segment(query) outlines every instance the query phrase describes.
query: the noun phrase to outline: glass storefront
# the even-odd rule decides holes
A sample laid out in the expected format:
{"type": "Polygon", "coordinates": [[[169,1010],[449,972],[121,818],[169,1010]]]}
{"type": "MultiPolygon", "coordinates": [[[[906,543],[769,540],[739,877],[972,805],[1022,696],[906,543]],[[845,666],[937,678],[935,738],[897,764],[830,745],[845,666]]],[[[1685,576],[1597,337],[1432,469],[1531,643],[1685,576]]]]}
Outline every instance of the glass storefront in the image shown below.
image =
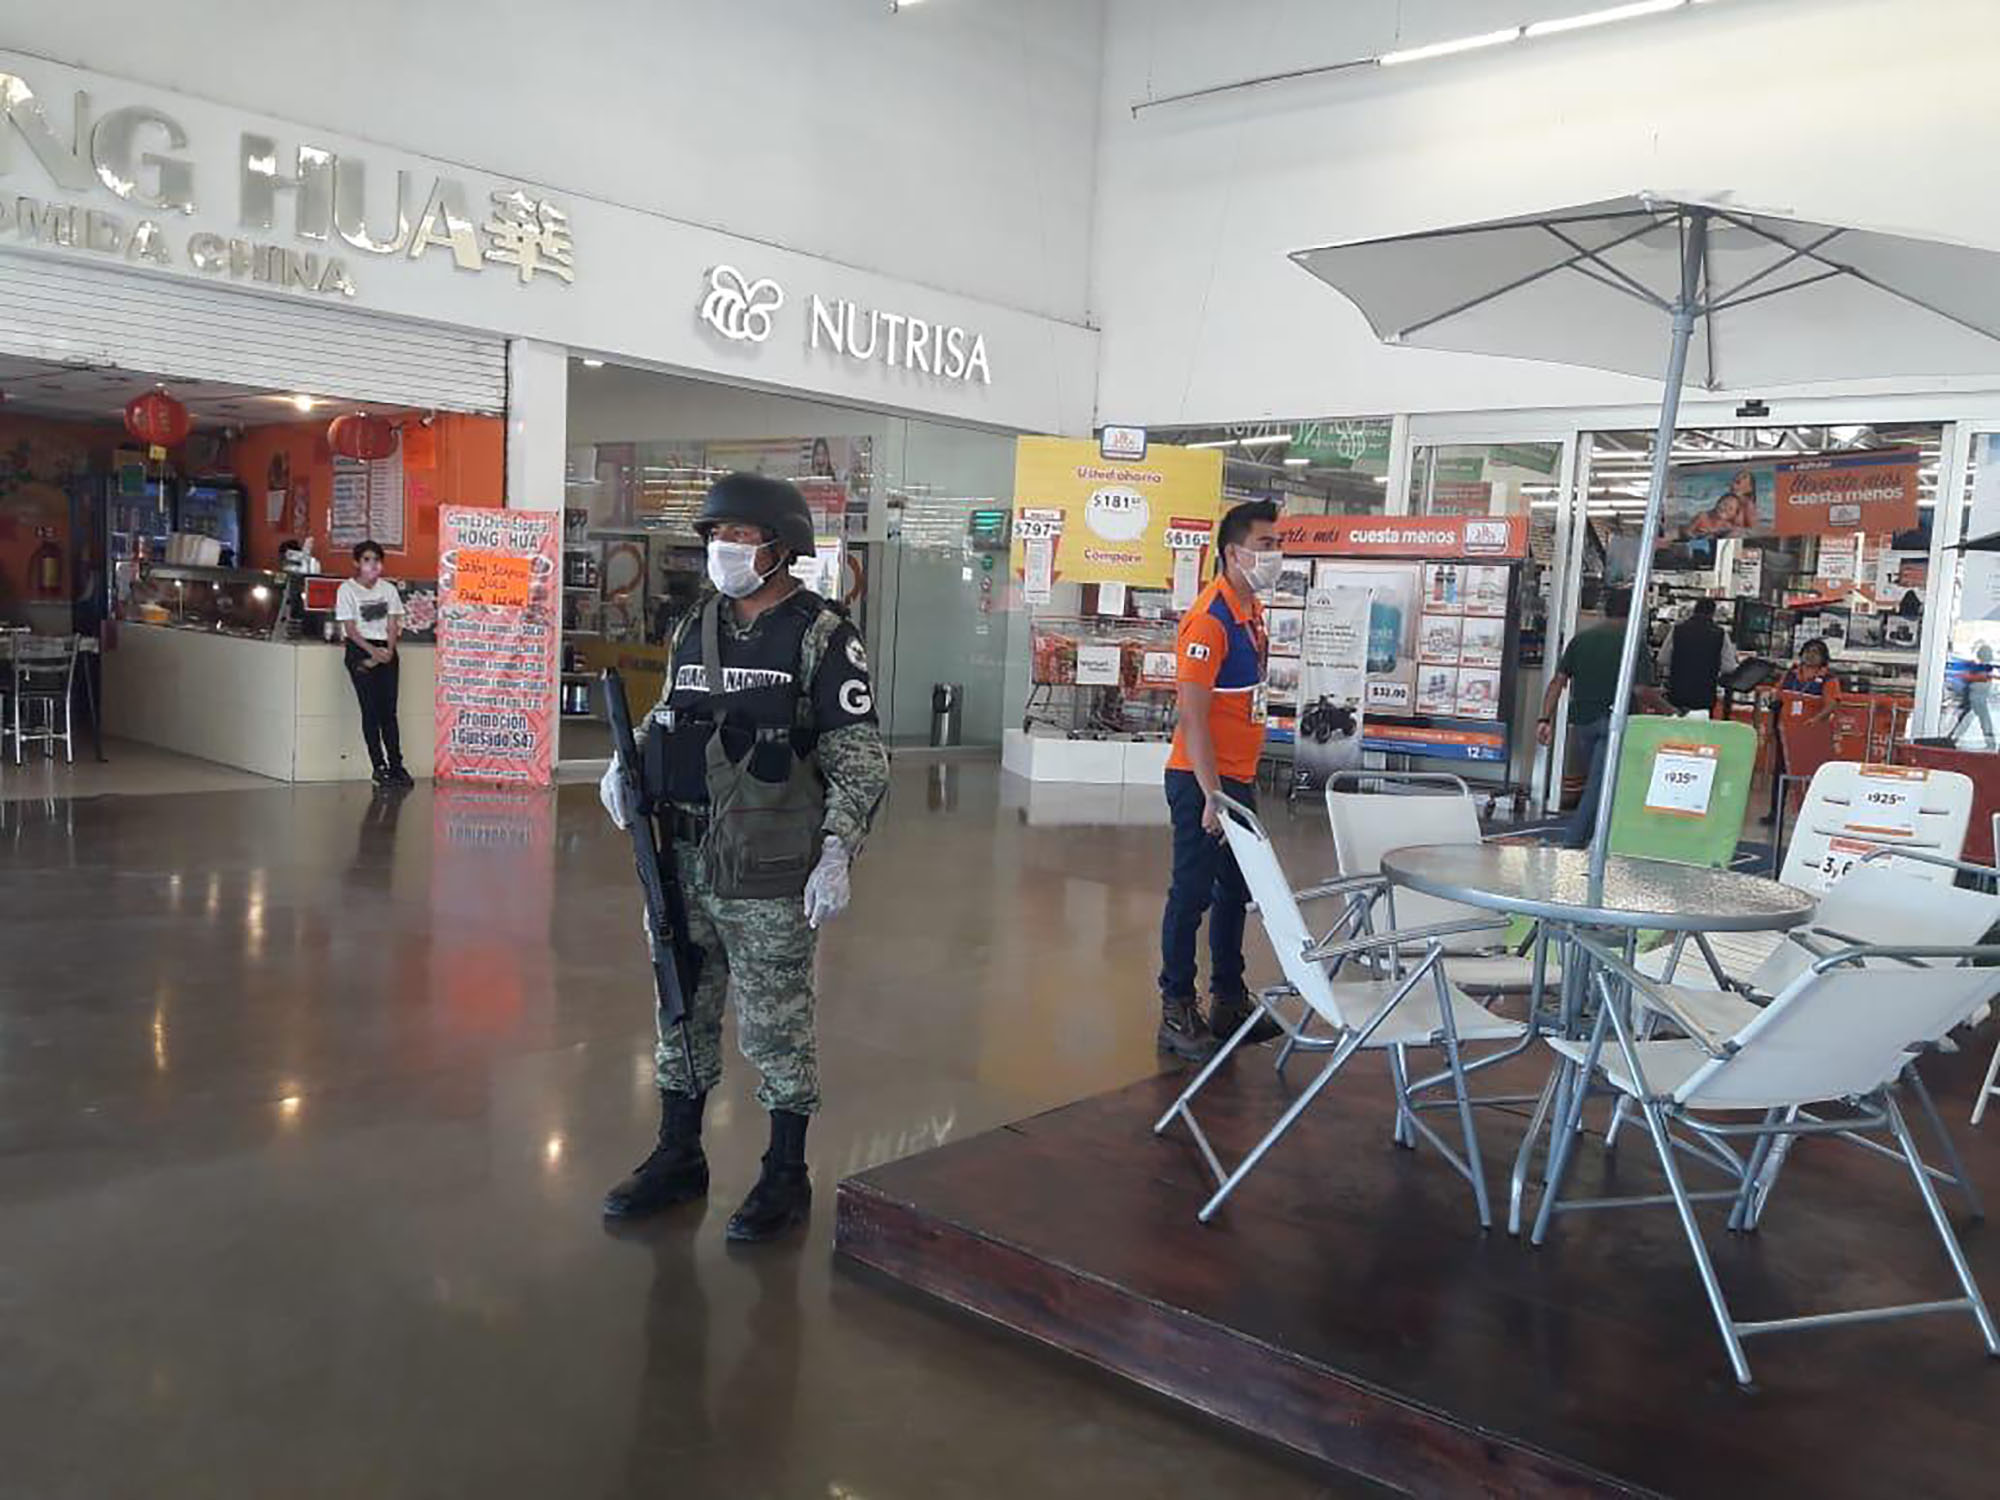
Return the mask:
{"type": "Polygon", "coordinates": [[[1278,501],[1292,514],[1376,514],[1386,510],[1392,451],[1393,421],[1385,418],[1313,419],[1272,423],[1154,429],[1151,435],[1155,441],[1189,447],[1219,449],[1224,455],[1224,504],[1265,499],[1278,501]]]}
{"type": "Polygon", "coordinates": [[[893,743],[922,744],[929,739],[933,686],[950,683],[959,693],[961,744],[990,747],[999,745],[1007,664],[1006,512],[1011,505],[1013,437],[645,372],[577,363],[572,368],[569,453],[565,497],[563,699],[565,759],[600,760],[609,747],[593,683],[605,666],[619,667],[637,714],[656,699],[664,677],[666,641],[704,584],[704,555],[691,522],[710,483],[725,473],[746,469],[792,480],[813,509],[818,554],[795,569],[805,583],[849,609],[869,645],[884,732],[893,743]]]}

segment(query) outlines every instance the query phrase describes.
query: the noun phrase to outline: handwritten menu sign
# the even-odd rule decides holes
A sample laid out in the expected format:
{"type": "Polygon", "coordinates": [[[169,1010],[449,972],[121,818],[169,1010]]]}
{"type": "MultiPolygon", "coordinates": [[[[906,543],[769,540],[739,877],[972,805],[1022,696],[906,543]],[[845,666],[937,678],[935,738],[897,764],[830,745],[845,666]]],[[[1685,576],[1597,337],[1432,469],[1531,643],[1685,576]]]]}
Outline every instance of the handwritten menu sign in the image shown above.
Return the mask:
{"type": "Polygon", "coordinates": [[[560,513],[440,506],[440,559],[436,683],[436,776],[536,786],[551,784],[559,627],[558,561],[560,513]]]}

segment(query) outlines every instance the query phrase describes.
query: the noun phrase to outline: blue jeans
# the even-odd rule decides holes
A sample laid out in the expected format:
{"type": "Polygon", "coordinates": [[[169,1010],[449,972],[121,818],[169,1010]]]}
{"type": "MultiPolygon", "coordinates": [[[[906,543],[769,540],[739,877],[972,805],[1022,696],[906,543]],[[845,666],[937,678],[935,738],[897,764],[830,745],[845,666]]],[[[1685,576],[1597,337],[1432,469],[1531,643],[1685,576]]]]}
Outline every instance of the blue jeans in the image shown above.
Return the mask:
{"type": "MultiPolygon", "coordinates": [[[[1205,831],[1201,824],[1207,799],[1193,773],[1170,768],[1165,774],[1165,793],[1171,814],[1173,838],[1172,876],[1162,923],[1162,967],[1158,982],[1163,997],[1194,997],[1196,979],[1195,956],[1196,936],[1205,912],[1209,918],[1210,988],[1213,995],[1234,999],[1245,995],[1243,941],[1249,891],[1234,857],[1224,840],[1205,831]]],[[[1255,787],[1250,783],[1223,779],[1222,790],[1234,800],[1254,809],[1255,787]]]]}
{"type": "Polygon", "coordinates": [[[1611,720],[1607,717],[1589,724],[1571,724],[1572,742],[1576,754],[1586,760],[1588,768],[1586,781],[1582,796],[1565,829],[1564,843],[1567,848],[1580,849],[1589,846],[1595,828],[1598,804],[1603,782],[1611,720]]]}

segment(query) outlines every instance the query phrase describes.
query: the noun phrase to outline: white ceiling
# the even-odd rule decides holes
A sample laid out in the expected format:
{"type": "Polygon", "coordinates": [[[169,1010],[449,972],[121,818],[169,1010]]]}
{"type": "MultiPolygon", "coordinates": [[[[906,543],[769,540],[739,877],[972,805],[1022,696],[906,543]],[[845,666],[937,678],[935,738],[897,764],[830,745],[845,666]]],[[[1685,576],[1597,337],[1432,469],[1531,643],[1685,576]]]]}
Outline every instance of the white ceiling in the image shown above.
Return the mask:
{"type": "Polygon", "coordinates": [[[211,430],[331,417],[344,412],[359,411],[392,414],[405,408],[322,397],[310,413],[301,411],[291,398],[301,393],[288,390],[262,390],[219,382],[170,377],[109,366],[68,365],[0,354],[0,415],[29,414],[70,420],[122,423],[125,403],[156,385],[163,385],[188,407],[194,430],[211,430]]]}

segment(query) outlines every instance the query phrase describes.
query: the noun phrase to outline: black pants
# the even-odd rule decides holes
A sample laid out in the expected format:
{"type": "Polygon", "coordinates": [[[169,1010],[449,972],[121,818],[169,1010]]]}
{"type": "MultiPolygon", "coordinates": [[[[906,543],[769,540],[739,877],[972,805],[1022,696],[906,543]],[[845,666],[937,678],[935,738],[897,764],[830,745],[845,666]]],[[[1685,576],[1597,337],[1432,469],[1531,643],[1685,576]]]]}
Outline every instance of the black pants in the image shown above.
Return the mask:
{"type": "Polygon", "coordinates": [[[397,714],[400,656],[394,654],[386,664],[370,665],[368,655],[351,641],[346,646],[345,663],[359,703],[365,744],[375,773],[403,770],[397,714]]]}

